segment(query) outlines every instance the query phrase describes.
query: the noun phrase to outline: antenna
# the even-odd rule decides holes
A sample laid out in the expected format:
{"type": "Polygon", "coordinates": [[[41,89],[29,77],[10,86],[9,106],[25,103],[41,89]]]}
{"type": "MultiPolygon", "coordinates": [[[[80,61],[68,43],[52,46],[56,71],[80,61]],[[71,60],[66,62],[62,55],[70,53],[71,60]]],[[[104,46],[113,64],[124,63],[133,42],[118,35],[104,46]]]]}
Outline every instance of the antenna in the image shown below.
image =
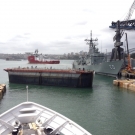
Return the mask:
{"type": "Polygon", "coordinates": [[[27,92],[27,103],[28,101],[28,86],[26,86],[27,92]]]}
{"type": "Polygon", "coordinates": [[[92,41],[98,41],[97,37],[96,39],[92,39],[92,31],[91,29],[90,35],[90,39],[85,39],[84,41],[88,42],[86,44],[90,45],[89,46],[89,53],[91,49],[91,47],[95,49],[95,45],[96,46],[95,42],[92,41]]]}
{"type": "Polygon", "coordinates": [[[102,52],[102,39],[101,41],[101,54],[102,52]]]}

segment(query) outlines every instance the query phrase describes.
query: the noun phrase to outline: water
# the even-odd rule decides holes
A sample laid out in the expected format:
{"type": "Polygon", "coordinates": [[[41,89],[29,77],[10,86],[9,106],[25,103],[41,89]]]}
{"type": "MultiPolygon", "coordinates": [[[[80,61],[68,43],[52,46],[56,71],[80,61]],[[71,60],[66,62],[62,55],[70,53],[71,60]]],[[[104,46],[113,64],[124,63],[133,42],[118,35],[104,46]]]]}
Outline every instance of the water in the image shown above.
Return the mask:
{"type": "MultiPolygon", "coordinates": [[[[135,134],[135,92],[134,92],[113,86],[113,78],[99,75],[95,75],[93,84],[93,88],[67,88],[59,87],[45,86],[41,86],[29,85],[29,101],[32,101],[38,103],[56,111],[62,114],[71,119],[83,127],[87,130],[94,135],[127,135],[131,134],[131,135],[135,134]]],[[[9,84],[8,79],[8,74],[2,69],[7,68],[22,66],[20,67],[32,66],[28,64],[27,65],[27,61],[10,61],[0,60],[0,83],[6,84],[7,90],[3,97],[0,101],[0,113],[2,113],[8,109],[22,102],[27,100],[26,89],[26,85],[20,84],[22,85],[14,84],[9,84]]],[[[48,68],[51,66],[61,68],[71,68],[72,60],[62,60],[60,65],[48,65],[48,68]]],[[[47,66],[47,65],[39,65],[42,67],[47,66]]]]}

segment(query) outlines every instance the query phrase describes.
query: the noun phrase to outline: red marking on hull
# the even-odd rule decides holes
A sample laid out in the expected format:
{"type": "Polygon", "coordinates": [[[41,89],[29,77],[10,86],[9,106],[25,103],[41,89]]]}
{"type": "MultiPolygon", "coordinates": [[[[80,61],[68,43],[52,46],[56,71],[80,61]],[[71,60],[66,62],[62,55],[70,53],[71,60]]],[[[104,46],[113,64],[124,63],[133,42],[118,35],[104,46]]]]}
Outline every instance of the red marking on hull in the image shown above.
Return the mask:
{"type": "Polygon", "coordinates": [[[40,61],[35,59],[35,56],[28,56],[28,60],[30,64],[59,64],[61,62],[58,60],[50,60],[40,61]]]}

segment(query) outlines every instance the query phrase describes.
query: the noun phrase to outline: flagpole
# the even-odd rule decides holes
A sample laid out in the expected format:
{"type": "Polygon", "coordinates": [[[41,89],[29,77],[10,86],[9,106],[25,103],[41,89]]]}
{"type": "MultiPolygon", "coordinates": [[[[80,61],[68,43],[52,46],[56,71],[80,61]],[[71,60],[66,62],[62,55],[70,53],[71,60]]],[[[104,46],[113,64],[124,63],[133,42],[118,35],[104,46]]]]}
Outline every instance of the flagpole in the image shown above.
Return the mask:
{"type": "Polygon", "coordinates": [[[27,92],[27,103],[28,101],[28,86],[26,86],[27,92]]]}

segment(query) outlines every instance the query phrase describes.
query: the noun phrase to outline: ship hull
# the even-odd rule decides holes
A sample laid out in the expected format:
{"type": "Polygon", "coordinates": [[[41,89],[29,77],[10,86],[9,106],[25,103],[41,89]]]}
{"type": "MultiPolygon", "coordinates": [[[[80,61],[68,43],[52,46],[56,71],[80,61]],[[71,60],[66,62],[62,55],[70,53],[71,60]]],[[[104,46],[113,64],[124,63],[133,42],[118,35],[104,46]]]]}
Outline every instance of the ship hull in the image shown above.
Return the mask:
{"type": "Polygon", "coordinates": [[[117,76],[120,72],[123,66],[124,62],[125,61],[121,60],[119,61],[104,62],[103,63],[92,65],[78,65],[75,61],[73,64],[73,69],[77,69],[89,71],[87,70],[94,70],[96,74],[100,74],[110,76],[117,76]]]}
{"type": "Polygon", "coordinates": [[[37,72],[27,70],[23,71],[5,70],[8,72],[9,80],[10,83],[27,84],[41,85],[46,86],[54,86],[71,87],[92,87],[93,81],[93,74],[92,70],[91,72],[66,72],[68,71],[62,72],[53,72],[50,70],[51,71],[41,72],[37,71],[37,72]]]}
{"type": "Polygon", "coordinates": [[[34,60],[36,61],[29,61],[29,64],[59,64],[61,62],[59,61],[38,61],[34,60]]]}
{"type": "Polygon", "coordinates": [[[29,56],[28,59],[29,64],[59,64],[61,62],[58,60],[37,60],[36,61],[35,56],[29,56]]]}

